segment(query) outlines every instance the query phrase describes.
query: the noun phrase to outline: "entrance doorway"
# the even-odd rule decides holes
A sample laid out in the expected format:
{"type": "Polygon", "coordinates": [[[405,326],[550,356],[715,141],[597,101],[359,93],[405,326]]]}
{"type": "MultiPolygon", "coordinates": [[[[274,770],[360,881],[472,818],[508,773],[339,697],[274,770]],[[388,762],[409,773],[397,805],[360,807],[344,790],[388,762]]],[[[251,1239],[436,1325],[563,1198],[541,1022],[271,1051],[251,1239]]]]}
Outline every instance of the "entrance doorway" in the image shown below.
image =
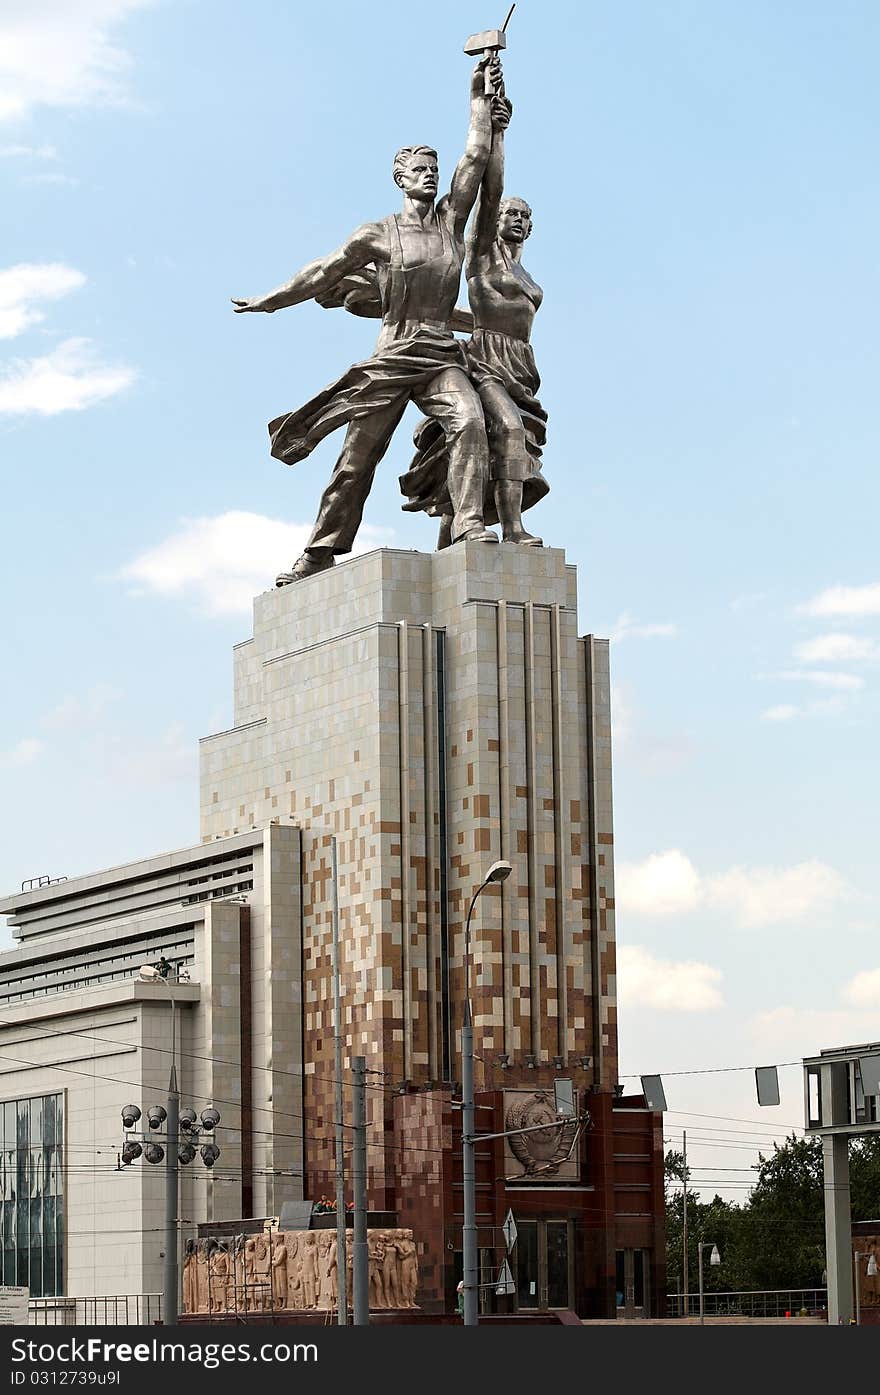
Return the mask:
{"type": "Polygon", "coordinates": [[[623,1249],[616,1252],[616,1298],[617,1316],[621,1318],[644,1318],[650,1314],[650,1253],[642,1249],[623,1249]]]}
{"type": "Polygon", "coordinates": [[[571,1222],[564,1220],[521,1220],[517,1217],[516,1272],[518,1308],[543,1310],[574,1307],[573,1242],[571,1222]]]}

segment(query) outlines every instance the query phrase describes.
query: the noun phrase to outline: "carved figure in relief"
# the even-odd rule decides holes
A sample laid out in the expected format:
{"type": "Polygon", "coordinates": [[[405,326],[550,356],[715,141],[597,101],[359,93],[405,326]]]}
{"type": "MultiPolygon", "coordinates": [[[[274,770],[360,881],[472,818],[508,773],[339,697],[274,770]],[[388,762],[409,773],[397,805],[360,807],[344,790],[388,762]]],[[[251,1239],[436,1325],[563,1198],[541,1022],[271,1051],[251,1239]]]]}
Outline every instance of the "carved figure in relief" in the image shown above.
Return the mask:
{"type": "Polygon", "coordinates": [[[303,1308],[302,1263],[302,1237],[300,1233],[288,1233],[287,1238],[288,1255],[287,1300],[288,1307],[295,1310],[303,1308]]]}
{"type": "Polygon", "coordinates": [[[197,1257],[195,1240],[188,1238],[185,1244],[185,1254],[182,1279],[182,1299],[184,1312],[194,1312],[198,1311],[197,1303],[196,1276],[197,1257]]]}
{"type": "Polygon", "coordinates": [[[399,1263],[399,1289],[402,1308],[411,1308],[416,1306],[416,1297],[418,1286],[418,1267],[417,1248],[412,1238],[412,1232],[405,1229],[398,1229],[395,1233],[395,1242],[399,1263]]]}
{"type": "Polygon", "coordinates": [[[318,1252],[315,1232],[306,1232],[303,1241],[302,1266],[302,1278],[303,1308],[316,1308],[318,1293],[318,1252]]]}
{"type": "Polygon", "coordinates": [[[331,1237],[324,1259],[322,1278],[322,1305],[334,1309],[338,1306],[338,1241],[335,1234],[330,1233],[331,1237]]]}
{"type": "Polygon", "coordinates": [[[467,360],[452,325],[465,251],[464,230],[480,188],[492,144],[491,97],[503,82],[498,58],[486,55],[478,61],[471,83],[470,123],[465,151],[453,175],[450,191],[437,202],[438,168],[436,151],[426,146],[403,147],[394,161],[394,179],[403,194],[403,212],[358,228],[336,252],[307,265],[287,284],[260,298],[233,300],[236,312],[270,312],[314,298],[322,300],[352,279],[376,285],[383,325],[373,356],[354,367],[301,408],[270,422],[271,454],[291,465],[307,457],[322,438],[339,426],[348,424],[344,446],[320,505],[317,522],[302,556],[275,580],[279,587],[332,566],[336,555],[351,551],[376,470],[410,399],[438,424],[446,446],[451,540],[468,539],[497,543],[497,537],[483,525],[483,509],[489,474],[488,444],[481,400],[467,376],[467,360]]]}
{"type": "Polygon", "coordinates": [[[219,1244],[210,1259],[210,1312],[222,1312],[229,1311],[230,1303],[229,1283],[230,1271],[230,1257],[227,1249],[223,1244],[219,1244]]]}
{"type": "Polygon", "coordinates": [[[369,1307],[379,1309],[389,1307],[386,1297],[383,1272],[383,1264],[385,1256],[385,1246],[382,1238],[383,1232],[371,1230],[368,1234],[368,1263],[369,1307]]]}
{"type": "Polygon", "coordinates": [[[288,1303],[288,1251],[285,1234],[279,1234],[276,1241],[272,1246],[271,1263],[272,1297],[272,1305],[274,1310],[283,1310],[288,1303]]]}
{"type": "Polygon", "coordinates": [[[397,1309],[402,1306],[400,1292],[398,1256],[396,1245],[396,1232],[392,1230],[387,1230],[382,1233],[383,1254],[382,1267],[382,1276],[386,1302],[386,1307],[397,1309]]]}

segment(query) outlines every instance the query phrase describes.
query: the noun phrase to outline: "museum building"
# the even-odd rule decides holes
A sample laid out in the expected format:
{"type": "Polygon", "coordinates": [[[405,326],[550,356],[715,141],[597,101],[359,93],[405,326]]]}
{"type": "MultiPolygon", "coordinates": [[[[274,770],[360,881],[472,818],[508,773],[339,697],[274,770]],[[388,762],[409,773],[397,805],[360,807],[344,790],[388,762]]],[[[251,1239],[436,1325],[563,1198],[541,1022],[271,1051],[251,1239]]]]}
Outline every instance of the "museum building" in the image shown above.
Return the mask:
{"type": "Polygon", "coordinates": [[[253,636],[234,649],[234,725],[201,742],[201,840],[193,846],[92,875],[28,887],[0,902],[17,944],[0,958],[3,1283],[29,1284],[33,1298],[155,1294],[161,1289],[165,1169],[122,1159],[122,1106],[163,1104],[173,1053],[183,1107],[218,1109],[216,1164],[181,1167],[180,1244],[229,1223],[281,1217],[284,1204],[334,1195],[333,843],[335,839],[346,1109],[351,1111],[350,1058],[363,1055],[368,1065],[368,1207],[412,1231],[419,1253],[418,1307],[426,1314],[454,1311],[462,1248],[461,1053],[466,912],[491,863],[504,858],[513,872],[478,896],[471,921],[470,992],[474,1025],[478,1134],[498,1134],[475,1148],[482,1311],[572,1309],[582,1316],[662,1314],[665,1294],[662,1116],[619,1085],[617,1059],[610,711],[608,642],[577,634],[576,574],[560,550],[465,543],[434,554],[381,549],[255,599],[253,636]],[[508,1214],[515,1220],[511,1292],[499,1287],[508,1214]],[[571,1082],[575,1115],[555,1120],[556,1082],[571,1082]],[[143,982],[140,969],[167,961],[169,976],[143,982]]]}

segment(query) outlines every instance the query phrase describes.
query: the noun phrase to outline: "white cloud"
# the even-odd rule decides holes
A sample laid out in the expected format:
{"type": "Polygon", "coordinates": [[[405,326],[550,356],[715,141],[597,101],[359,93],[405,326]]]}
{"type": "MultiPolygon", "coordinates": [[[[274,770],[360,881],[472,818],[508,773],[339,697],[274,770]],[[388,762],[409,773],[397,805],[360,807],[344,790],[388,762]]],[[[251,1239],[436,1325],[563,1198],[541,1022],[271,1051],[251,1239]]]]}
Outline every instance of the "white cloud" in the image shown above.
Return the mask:
{"type": "Polygon", "coordinates": [[[783,680],[790,681],[808,682],[815,685],[842,691],[859,691],[865,686],[865,679],[858,675],[821,670],[789,670],[779,675],[783,680]]]}
{"type": "Polygon", "coordinates": [[[35,159],[56,159],[58,155],[57,149],[51,145],[44,145],[37,147],[26,145],[18,144],[16,145],[8,145],[0,147],[0,159],[12,158],[35,159]]]}
{"type": "Polygon", "coordinates": [[[791,921],[802,920],[823,910],[845,898],[849,890],[843,878],[829,866],[813,859],[788,867],[735,867],[720,875],[706,879],[706,894],[709,904],[731,913],[741,926],[752,928],[791,921]]]}
{"type": "Polygon", "coordinates": [[[41,756],[46,748],[45,743],[37,738],[23,738],[12,747],[0,753],[0,768],[19,768],[31,764],[41,756]]]}
{"type": "Polygon", "coordinates": [[[125,81],[131,60],[126,51],[113,42],[112,32],[126,16],[151,0],[5,0],[0,11],[0,119],[20,119],[38,105],[69,106],[123,103],[127,94],[125,81]]]}
{"type": "Polygon", "coordinates": [[[869,638],[842,633],[828,633],[803,642],[795,646],[793,653],[796,659],[804,663],[831,663],[866,660],[876,657],[878,651],[875,641],[869,638]]]}
{"type": "Polygon", "coordinates": [[[622,1007],[626,1009],[639,1006],[674,1012],[706,1012],[721,1007],[723,1003],[720,987],[722,976],[721,971],[707,964],[695,961],[674,962],[657,959],[647,950],[638,946],[622,946],[617,951],[617,981],[622,1007]]]}
{"type": "Polygon", "coordinates": [[[198,773],[198,747],[196,742],[188,737],[182,724],[174,723],[142,746],[137,746],[130,740],[115,736],[107,746],[104,756],[107,771],[116,786],[129,785],[134,789],[143,787],[156,788],[170,784],[185,783],[192,789],[196,784],[198,773]]]}
{"type": "Polygon", "coordinates": [[[877,1040],[877,1015],[874,1007],[862,1012],[847,1008],[800,1008],[781,1006],[775,1009],[758,1014],[749,1022],[749,1030],[758,1055],[768,1060],[792,1060],[816,1054],[822,1050],[877,1040]]]}
{"type": "Polygon", "coordinates": [[[610,639],[619,642],[628,637],[674,637],[677,633],[677,626],[673,623],[639,624],[629,612],[623,612],[611,628],[610,633],[610,639]]]}
{"type": "Polygon", "coordinates": [[[700,902],[702,894],[700,877],[691,860],[676,848],[652,855],[639,863],[620,863],[616,872],[615,904],[620,911],[666,916],[693,910],[700,902]]]}
{"type": "MultiPolygon", "coordinates": [[[[272,585],[275,573],[289,566],[296,556],[304,550],[312,525],[284,522],[251,512],[231,511],[220,515],[184,520],[181,527],[166,540],[138,556],[121,570],[119,575],[146,591],[166,597],[178,596],[197,603],[198,607],[212,616],[248,613],[254,595],[272,585]]],[[[366,526],[361,528],[354,552],[362,552],[387,544],[393,531],[366,526]]]]}
{"type": "Polygon", "coordinates": [[[781,704],[766,709],[761,715],[761,720],[776,722],[783,722],[791,720],[799,714],[800,709],[796,706],[789,704],[781,704]]]}
{"type": "Polygon", "coordinates": [[[800,613],[816,616],[861,616],[880,615],[880,582],[861,586],[837,586],[828,588],[797,608],[800,613]]]}
{"type": "Polygon", "coordinates": [[[833,868],[814,859],[783,868],[737,866],[715,876],[702,876],[689,858],[677,848],[651,855],[642,862],[618,865],[616,903],[619,912],[666,917],[687,914],[702,908],[730,916],[739,926],[750,928],[801,920],[826,910],[849,895],[848,884],[833,868]]]}
{"type": "Polygon", "coordinates": [[[875,1013],[880,1009],[880,968],[873,970],[867,970],[857,973],[844,989],[844,995],[848,1001],[856,1006],[862,1006],[873,1009],[875,1013]]]}
{"type": "Polygon", "coordinates": [[[24,175],[21,182],[27,184],[45,186],[78,187],[80,182],[78,178],[57,172],[47,172],[24,175]]]}
{"type": "Polygon", "coordinates": [[[27,360],[14,360],[0,372],[0,413],[53,415],[69,410],[82,410],[114,395],[131,385],[136,376],[135,370],[123,365],[114,366],[102,363],[93,352],[89,339],[73,338],[65,341],[48,355],[27,360]]]}
{"type": "Polygon", "coordinates": [[[51,730],[68,730],[91,726],[103,719],[109,707],[119,701],[124,695],[122,690],[106,684],[99,684],[91,688],[83,696],[68,695],[42,719],[42,727],[51,730]]]}
{"type": "Polygon", "coordinates": [[[20,263],[0,272],[0,339],[13,338],[45,318],[42,312],[34,307],[38,302],[55,300],[85,285],[86,279],[83,273],[62,263],[20,263]]]}

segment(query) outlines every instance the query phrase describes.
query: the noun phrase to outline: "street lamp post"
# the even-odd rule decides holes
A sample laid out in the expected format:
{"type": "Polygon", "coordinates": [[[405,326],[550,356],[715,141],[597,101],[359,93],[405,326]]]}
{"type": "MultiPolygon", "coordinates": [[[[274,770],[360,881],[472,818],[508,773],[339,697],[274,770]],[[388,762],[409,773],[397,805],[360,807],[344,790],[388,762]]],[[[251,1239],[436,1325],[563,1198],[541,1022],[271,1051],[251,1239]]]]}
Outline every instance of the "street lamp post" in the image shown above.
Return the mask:
{"type": "Polygon", "coordinates": [[[464,954],[465,984],[464,1016],[461,1034],[462,1066],[462,1153],[463,1175],[463,1321],[466,1326],[478,1326],[478,1282],[474,1129],[475,1123],[473,1027],[470,999],[470,927],[472,915],[478,897],[488,885],[503,882],[511,874],[512,866],[508,861],[498,860],[490,867],[483,881],[473,894],[466,917],[464,954]]]}
{"type": "Polygon", "coordinates": [[[709,1260],[710,1266],[719,1266],[721,1262],[720,1252],[715,1244],[711,1242],[699,1242],[698,1247],[698,1270],[699,1292],[699,1319],[702,1326],[704,1322],[704,1299],[703,1276],[703,1251],[707,1249],[711,1251],[709,1260]]]}

